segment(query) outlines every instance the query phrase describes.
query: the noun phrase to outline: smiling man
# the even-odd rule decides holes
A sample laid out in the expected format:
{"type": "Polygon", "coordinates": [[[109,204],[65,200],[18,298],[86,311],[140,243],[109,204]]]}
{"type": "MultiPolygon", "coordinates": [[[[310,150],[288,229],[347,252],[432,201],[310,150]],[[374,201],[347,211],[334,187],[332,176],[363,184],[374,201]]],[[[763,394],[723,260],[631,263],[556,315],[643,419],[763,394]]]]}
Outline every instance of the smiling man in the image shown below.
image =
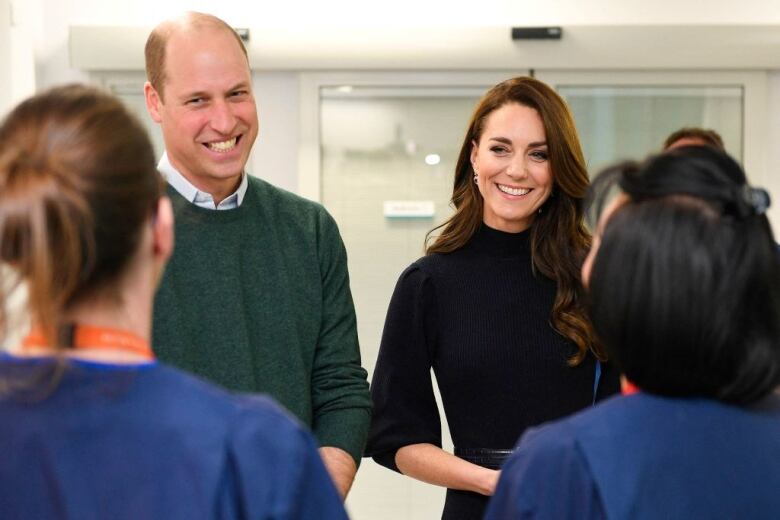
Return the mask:
{"type": "Polygon", "coordinates": [[[346,496],[360,460],[370,418],[370,401],[365,369],[361,368],[353,303],[349,287],[346,253],[336,225],[324,208],[248,175],[244,169],[259,129],[247,52],[236,33],[219,18],[199,13],[189,13],[180,19],[163,22],[150,35],[145,48],[147,78],[144,90],[149,115],[161,126],[166,150],[158,166],[167,181],[176,216],[176,246],[156,298],[154,324],[154,345],[159,358],[237,391],[269,393],[312,429],[320,442],[323,459],[342,496],[346,496]]]}

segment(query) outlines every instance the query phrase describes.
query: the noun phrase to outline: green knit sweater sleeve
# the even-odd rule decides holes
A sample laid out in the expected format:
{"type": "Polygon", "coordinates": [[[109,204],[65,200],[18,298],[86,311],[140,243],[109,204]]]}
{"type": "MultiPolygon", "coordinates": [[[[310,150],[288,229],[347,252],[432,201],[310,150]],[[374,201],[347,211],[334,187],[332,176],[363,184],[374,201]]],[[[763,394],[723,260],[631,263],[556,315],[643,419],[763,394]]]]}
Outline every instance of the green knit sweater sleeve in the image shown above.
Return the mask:
{"type": "Polygon", "coordinates": [[[322,284],[322,318],[312,374],[313,430],[321,445],[338,447],[348,452],[359,466],[370,422],[371,405],[366,372],[361,365],[354,307],[349,286],[346,251],[335,221],[322,207],[318,220],[318,257],[320,265],[322,284]]]}

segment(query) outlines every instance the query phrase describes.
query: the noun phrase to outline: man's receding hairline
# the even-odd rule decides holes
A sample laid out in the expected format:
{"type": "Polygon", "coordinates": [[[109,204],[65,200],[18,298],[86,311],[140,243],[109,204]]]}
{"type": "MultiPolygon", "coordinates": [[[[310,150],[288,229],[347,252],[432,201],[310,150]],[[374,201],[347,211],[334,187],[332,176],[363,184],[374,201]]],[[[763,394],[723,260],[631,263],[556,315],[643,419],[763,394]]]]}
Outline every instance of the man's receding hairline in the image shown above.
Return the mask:
{"type": "MultiPolygon", "coordinates": [[[[167,54],[169,42],[172,38],[201,30],[215,30],[232,36],[238,38],[234,29],[224,22],[211,19],[211,17],[205,18],[191,18],[186,16],[170,20],[161,23],[158,27],[165,36],[165,53],[167,54]]],[[[246,49],[237,41],[235,41],[243,55],[246,49]]],[[[209,15],[201,15],[205,17],[209,15]]]]}
{"type": "Polygon", "coordinates": [[[204,13],[190,11],[180,16],[166,20],[158,24],[157,28],[164,29],[171,31],[168,35],[173,35],[175,31],[184,31],[199,28],[204,28],[209,27],[234,32],[234,29],[226,22],[215,16],[204,13]]]}
{"type": "Polygon", "coordinates": [[[240,52],[244,55],[247,61],[247,66],[250,70],[248,54],[246,48],[233,28],[223,20],[213,15],[191,11],[180,16],[162,21],[150,33],[160,38],[163,42],[159,89],[161,96],[167,79],[166,71],[168,67],[167,55],[171,39],[184,34],[201,30],[215,30],[233,36],[240,52]]]}

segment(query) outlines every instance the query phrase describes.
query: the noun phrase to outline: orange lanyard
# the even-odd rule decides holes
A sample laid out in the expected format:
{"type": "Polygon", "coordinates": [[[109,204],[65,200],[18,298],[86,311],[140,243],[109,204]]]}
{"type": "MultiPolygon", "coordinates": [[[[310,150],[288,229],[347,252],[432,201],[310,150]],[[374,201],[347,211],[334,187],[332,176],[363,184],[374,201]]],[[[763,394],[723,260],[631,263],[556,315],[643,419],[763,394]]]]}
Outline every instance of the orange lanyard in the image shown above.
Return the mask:
{"type": "MultiPolygon", "coordinates": [[[[119,351],[132,353],[141,357],[146,360],[155,360],[154,355],[150,346],[147,341],[132,333],[118,329],[85,325],[76,325],[73,330],[73,339],[71,348],[79,350],[104,351],[119,351]]],[[[27,337],[22,341],[22,350],[26,350],[49,347],[45,338],[40,330],[33,329],[27,337]]]]}
{"type": "Polygon", "coordinates": [[[622,394],[625,395],[631,395],[639,392],[641,390],[635,385],[626,379],[622,387],[622,394]]]}

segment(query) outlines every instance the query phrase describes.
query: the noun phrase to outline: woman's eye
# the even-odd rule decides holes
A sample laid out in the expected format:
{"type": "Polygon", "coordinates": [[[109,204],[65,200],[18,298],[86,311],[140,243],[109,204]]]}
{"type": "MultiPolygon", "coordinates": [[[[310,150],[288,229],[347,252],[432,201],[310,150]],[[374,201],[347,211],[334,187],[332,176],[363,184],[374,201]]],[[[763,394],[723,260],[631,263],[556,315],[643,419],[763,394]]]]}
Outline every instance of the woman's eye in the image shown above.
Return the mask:
{"type": "Polygon", "coordinates": [[[546,151],[541,150],[531,151],[531,157],[538,161],[546,161],[548,158],[548,152],[546,151]]]}
{"type": "Polygon", "coordinates": [[[506,147],[500,146],[494,146],[489,149],[493,152],[500,154],[508,153],[508,149],[506,147]]]}

